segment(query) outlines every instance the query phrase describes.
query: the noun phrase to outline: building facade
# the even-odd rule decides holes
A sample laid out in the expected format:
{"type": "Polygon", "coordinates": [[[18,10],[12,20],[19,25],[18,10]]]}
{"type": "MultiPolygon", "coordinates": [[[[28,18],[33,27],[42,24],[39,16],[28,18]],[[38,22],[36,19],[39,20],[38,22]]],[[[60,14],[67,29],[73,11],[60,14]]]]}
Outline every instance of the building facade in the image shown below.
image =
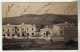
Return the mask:
{"type": "Polygon", "coordinates": [[[26,24],[23,23],[19,25],[13,25],[9,24],[5,25],[2,26],[3,30],[2,33],[4,38],[5,37],[14,37],[15,36],[19,37],[22,36],[20,37],[33,36],[38,35],[42,36],[46,36],[56,38],[62,37],[60,38],[65,38],[66,41],[67,38],[67,36],[69,40],[73,35],[72,35],[74,32],[74,38],[77,34],[77,28],[73,25],[75,24],[71,23],[65,22],[66,23],[53,24],[51,28],[48,26],[46,26],[43,28],[39,30],[41,31],[37,32],[37,30],[36,25],[26,24]]]}
{"type": "Polygon", "coordinates": [[[1,26],[3,27],[3,33],[2,31],[3,35],[4,36],[31,36],[29,35],[33,36],[36,35],[36,26],[34,25],[27,24],[27,25],[23,23],[19,25],[11,25],[9,24],[1,26]]]}
{"type": "Polygon", "coordinates": [[[69,33],[66,33],[66,30],[69,28],[70,29],[74,28],[74,24],[72,23],[65,22],[65,23],[54,24],[52,30],[53,28],[54,36],[55,37],[65,37],[63,36],[69,33]]]}
{"type": "Polygon", "coordinates": [[[53,33],[52,29],[47,26],[46,26],[42,29],[40,29],[40,35],[45,36],[52,36],[53,34],[53,33]]]}

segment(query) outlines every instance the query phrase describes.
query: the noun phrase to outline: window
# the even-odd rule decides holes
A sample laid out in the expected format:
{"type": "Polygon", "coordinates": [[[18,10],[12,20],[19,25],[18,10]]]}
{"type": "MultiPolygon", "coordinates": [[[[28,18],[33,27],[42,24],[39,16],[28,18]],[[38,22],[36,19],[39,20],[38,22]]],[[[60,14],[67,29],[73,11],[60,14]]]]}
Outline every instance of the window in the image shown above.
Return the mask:
{"type": "Polygon", "coordinates": [[[11,35],[14,36],[14,34],[11,35]]]}
{"type": "Polygon", "coordinates": [[[22,33],[22,36],[24,36],[24,33],[22,33]]]}
{"type": "Polygon", "coordinates": [[[26,34],[29,36],[29,33],[26,34]]]}
{"type": "Polygon", "coordinates": [[[8,30],[9,32],[9,29],[8,30]]]}
{"type": "Polygon", "coordinates": [[[14,31],[14,29],[11,30],[14,31]]]}
{"type": "Polygon", "coordinates": [[[10,34],[7,35],[10,36],[10,34]]]}
{"type": "Polygon", "coordinates": [[[22,30],[24,31],[23,27],[22,30]]]}
{"type": "Polygon", "coordinates": [[[48,36],[49,32],[50,31],[46,31],[46,36],[48,36]]]}
{"type": "Polygon", "coordinates": [[[27,29],[28,31],[28,28],[27,29]]]}
{"type": "Polygon", "coordinates": [[[17,29],[18,31],[20,30],[18,29],[17,29]]]}
{"type": "Polygon", "coordinates": [[[50,36],[50,33],[49,34],[50,36]]]}
{"type": "Polygon", "coordinates": [[[59,32],[62,33],[62,31],[59,32]]]}
{"type": "Polygon", "coordinates": [[[34,35],[34,33],[31,34],[34,35]]]}
{"type": "Polygon", "coordinates": [[[33,28],[32,29],[33,31],[33,28]]]}
{"type": "Polygon", "coordinates": [[[3,30],[4,32],[4,29],[3,30]]]}
{"type": "Polygon", "coordinates": [[[63,37],[63,35],[60,36],[63,37]]]}
{"type": "Polygon", "coordinates": [[[20,34],[17,35],[20,36],[20,34]]]}
{"type": "Polygon", "coordinates": [[[5,36],[5,34],[2,35],[5,36]]]}
{"type": "Polygon", "coordinates": [[[56,34],[55,35],[56,37],[56,34]]]}
{"type": "Polygon", "coordinates": [[[45,33],[44,34],[45,36],[45,33]]]}

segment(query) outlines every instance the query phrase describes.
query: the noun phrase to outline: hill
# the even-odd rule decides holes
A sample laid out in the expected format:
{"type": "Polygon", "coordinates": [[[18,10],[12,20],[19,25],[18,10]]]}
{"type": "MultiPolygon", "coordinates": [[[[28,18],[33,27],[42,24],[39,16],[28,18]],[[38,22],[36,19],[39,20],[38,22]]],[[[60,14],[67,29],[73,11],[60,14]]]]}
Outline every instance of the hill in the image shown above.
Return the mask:
{"type": "Polygon", "coordinates": [[[3,25],[8,23],[12,24],[16,25],[14,24],[19,24],[23,23],[28,24],[36,24],[37,25],[42,24],[47,25],[59,23],[63,23],[67,21],[67,22],[72,23],[78,24],[77,23],[77,15],[60,15],[56,14],[58,15],[54,14],[44,14],[40,15],[32,14],[25,14],[25,15],[13,17],[8,17],[2,18],[2,23],[3,25]]]}

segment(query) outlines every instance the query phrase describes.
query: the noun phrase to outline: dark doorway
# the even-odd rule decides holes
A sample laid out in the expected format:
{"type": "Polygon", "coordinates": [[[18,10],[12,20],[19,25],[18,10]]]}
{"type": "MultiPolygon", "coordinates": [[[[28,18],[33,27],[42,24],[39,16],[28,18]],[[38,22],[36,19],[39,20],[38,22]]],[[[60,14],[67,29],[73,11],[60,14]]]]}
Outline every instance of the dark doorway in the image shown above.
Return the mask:
{"type": "Polygon", "coordinates": [[[13,33],[12,36],[15,36],[13,33]]]}
{"type": "Polygon", "coordinates": [[[5,34],[2,35],[5,36],[5,34]]]}
{"type": "Polygon", "coordinates": [[[17,35],[20,36],[20,34],[17,35]]]}
{"type": "Polygon", "coordinates": [[[22,33],[22,36],[24,36],[24,33],[22,33]]]}
{"type": "Polygon", "coordinates": [[[29,36],[29,33],[26,34],[29,36]]]}
{"type": "Polygon", "coordinates": [[[7,35],[10,36],[10,34],[7,35]]]}

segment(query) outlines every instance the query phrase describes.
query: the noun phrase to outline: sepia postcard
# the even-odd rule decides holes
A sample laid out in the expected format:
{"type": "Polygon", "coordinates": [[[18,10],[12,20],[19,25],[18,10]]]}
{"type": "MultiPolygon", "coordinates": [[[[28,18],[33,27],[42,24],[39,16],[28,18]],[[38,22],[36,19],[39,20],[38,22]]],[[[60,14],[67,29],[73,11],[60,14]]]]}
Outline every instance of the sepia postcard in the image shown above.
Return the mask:
{"type": "Polygon", "coordinates": [[[2,49],[5,50],[78,50],[78,5],[77,7],[78,2],[2,2],[2,49]]]}

